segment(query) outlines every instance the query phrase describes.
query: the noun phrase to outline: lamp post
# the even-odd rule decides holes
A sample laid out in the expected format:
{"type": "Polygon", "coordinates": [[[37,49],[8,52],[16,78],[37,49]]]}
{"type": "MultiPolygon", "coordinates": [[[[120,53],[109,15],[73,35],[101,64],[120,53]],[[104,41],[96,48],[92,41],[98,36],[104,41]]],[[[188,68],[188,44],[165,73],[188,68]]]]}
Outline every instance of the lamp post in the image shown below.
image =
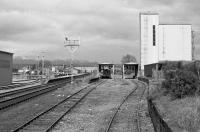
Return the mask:
{"type": "Polygon", "coordinates": [[[72,76],[73,72],[73,53],[77,50],[80,45],[80,36],[79,39],[68,39],[66,36],[65,38],[65,43],[64,47],[66,47],[69,51],[71,55],[70,67],[71,75],[71,85],[73,82],[73,74],[72,76]]]}

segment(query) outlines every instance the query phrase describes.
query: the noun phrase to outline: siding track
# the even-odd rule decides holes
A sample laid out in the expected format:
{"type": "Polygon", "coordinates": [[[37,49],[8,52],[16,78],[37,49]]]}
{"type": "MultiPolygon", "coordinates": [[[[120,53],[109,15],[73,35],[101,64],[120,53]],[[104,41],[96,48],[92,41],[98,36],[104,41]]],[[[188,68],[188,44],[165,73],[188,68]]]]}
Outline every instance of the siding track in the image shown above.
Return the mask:
{"type": "Polygon", "coordinates": [[[46,93],[54,90],[60,87],[65,85],[68,82],[66,81],[61,81],[63,82],[59,82],[52,84],[40,85],[27,88],[16,90],[0,94],[0,110],[4,109],[17,104],[23,102],[27,100],[35,97],[46,93]]]}
{"type": "Polygon", "coordinates": [[[98,87],[100,85],[106,81],[99,81],[101,82],[97,82],[91,85],[89,85],[71,95],[67,97],[53,106],[40,113],[34,117],[17,128],[12,132],[24,131],[22,132],[29,131],[34,131],[41,132],[39,131],[46,132],[52,130],[57,123],[67,114],[83,99],[92,91],[98,87]]]}
{"type": "Polygon", "coordinates": [[[129,130],[137,132],[141,132],[141,127],[140,110],[141,112],[140,107],[140,102],[144,95],[146,88],[144,87],[139,86],[139,82],[134,81],[135,85],[136,83],[136,88],[132,90],[132,91],[127,94],[117,107],[113,113],[111,117],[107,127],[105,131],[106,132],[110,132],[114,130],[115,123],[120,122],[118,121],[117,121],[116,117],[117,117],[121,109],[121,108],[123,105],[128,99],[130,97],[135,93],[136,95],[137,90],[140,90],[138,89],[143,88],[141,93],[136,96],[136,104],[135,111],[132,112],[132,115],[129,115],[128,120],[128,126],[127,126],[129,130]],[[137,127],[133,127],[133,123],[135,126],[137,127]]]}

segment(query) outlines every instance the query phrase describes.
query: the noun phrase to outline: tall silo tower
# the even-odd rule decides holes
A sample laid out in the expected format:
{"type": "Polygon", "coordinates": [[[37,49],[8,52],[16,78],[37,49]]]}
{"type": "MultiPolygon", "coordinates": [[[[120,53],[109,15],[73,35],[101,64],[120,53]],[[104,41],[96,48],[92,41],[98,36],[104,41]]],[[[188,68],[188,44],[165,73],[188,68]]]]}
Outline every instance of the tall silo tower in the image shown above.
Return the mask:
{"type": "Polygon", "coordinates": [[[157,63],[158,61],[158,34],[159,18],[158,13],[147,12],[143,12],[141,13],[140,14],[140,58],[141,70],[144,70],[144,65],[148,64],[157,63]]]}

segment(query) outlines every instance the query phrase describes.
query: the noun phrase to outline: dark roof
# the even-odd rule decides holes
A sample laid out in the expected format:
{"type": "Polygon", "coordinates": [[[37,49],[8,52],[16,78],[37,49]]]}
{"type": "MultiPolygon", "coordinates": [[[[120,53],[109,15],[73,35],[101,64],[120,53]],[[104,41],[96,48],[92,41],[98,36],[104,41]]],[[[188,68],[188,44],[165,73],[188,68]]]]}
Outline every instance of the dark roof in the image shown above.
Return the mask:
{"type": "Polygon", "coordinates": [[[186,62],[191,62],[193,61],[185,60],[175,60],[177,61],[169,60],[164,60],[160,61],[157,63],[162,64],[168,62],[183,62],[188,63],[186,62]]]}
{"type": "Polygon", "coordinates": [[[158,13],[154,12],[147,11],[145,12],[140,12],[140,15],[158,15],[158,13]]]}
{"type": "Polygon", "coordinates": [[[113,65],[115,64],[109,63],[100,63],[97,65],[113,65]]]}
{"type": "Polygon", "coordinates": [[[14,54],[9,52],[3,51],[1,51],[0,49],[0,53],[8,54],[12,55],[14,54]]]}
{"type": "Polygon", "coordinates": [[[184,24],[180,23],[180,24],[179,23],[173,24],[168,24],[162,23],[158,25],[191,25],[192,24],[184,24]]]}
{"type": "Polygon", "coordinates": [[[134,62],[131,62],[127,63],[122,64],[124,65],[137,65],[139,64],[134,62]]]}
{"type": "Polygon", "coordinates": [[[143,65],[145,66],[153,65],[160,64],[159,61],[158,63],[153,63],[143,65]]]}

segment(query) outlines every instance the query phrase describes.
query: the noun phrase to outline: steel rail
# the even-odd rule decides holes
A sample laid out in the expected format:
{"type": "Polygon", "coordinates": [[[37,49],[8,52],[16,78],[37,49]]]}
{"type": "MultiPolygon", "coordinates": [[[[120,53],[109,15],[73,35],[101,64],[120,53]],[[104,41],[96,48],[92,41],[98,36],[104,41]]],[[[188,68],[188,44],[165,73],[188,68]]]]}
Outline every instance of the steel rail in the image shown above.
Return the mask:
{"type": "Polygon", "coordinates": [[[36,89],[43,86],[48,86],[46,85],[34,85],[36,86],[32,86],[25,88],[12,90],[7,92],[1,93],[0,94],[0,99],[2,98],[6,98],[5,97],[20,93],[25,92],[29,90],[36,89]]]}
{"type": "Polygon", "coordinates": [[[51,84],[52,85],[47,85],[40,87],[38,87],[38,88],[34,90],[35,89],[31,89],[31,91],[28,89],[25,90],[27,91],[23,91],[16,94],[20,94],[18,95],[13,94],[14,96],[14,97],[2,99],[0,102],[0,110],[2,110],[9,107],[25,101],[29,99],[33,98],[46,93],[54,90],[58,88],[58,86],[61,86],[65,84],[66,83],[68,82],[60,82],[58,83],[57,83],[53,85],[51,84]]]}
{"type": "Polygon", "coordinates": [[[6,90],[16,88],[23,86],[26,86],[32,84],[37,83],[40,81],[36,80],[32,82],[23,83],[19,83],[13,84],[6,86],[2,86],[1,85],[0,90],[6,90]]]}
{"type": "MultiPolygon", "coordinates": [[[[0,93],[0,99],[4,97],[12,95],[18,93],[25,91],[27,91],[29,89],[34,89],[38,87],[50,85],[54,84],[51,82],[51,83],[39,85],[31,86],[26,88],[18,89],[14,89],[6,92],[0,93]]],[[[49,81],[54,81],[54,83],[57,82],[55,83],[59,82],[58,83],[63,81],[67,81],[70,79],[68,78],[57,78],[49,81]],[[59,79],[64,79],[62,80],[57,80],[59,79]]],[[[74,76],[74,78],[81,78],[88,75],[89,74],[80,74],[82,75],[74,76]]],[[[22,85],[18,84],[21,86],[24,86],[22,85]]],[[[32,84],[31,82],[30,84],[32,84]]]]}
{"type": "Polygon", "coordinates": [[[135,92],[138,88],[138,84],[137,87],[134,89],[127,95],[126,96],[118,106],[115,111],[111,118],[111,120],[110,120],[105,132],[109,132],[110,130],[115,117],[116,117],[117,114],[121,107],[124,103],[130,96],[131,94],[135,92]]]}
{"type": "Polygon", "coordinates": [[[100,82],[102,83],[95,85],[97,86],[93,86],[95,87],[90,90],[83,96],[78,100],[80,101],[78,101],[71,107],[69,107],[71,108],[67,111],[54,122],[45,132],[48,132],[53,129],[58,122],[68,113],[81,101],[91,92],[95,89],[101,84],[104,82],[100,82]]]}
{"type": "MultiPolygon", "coordinates": [[[[70,82],[67,78],[63,80],[58,80],[53,83],[52,83],[41,85],[34,86],[22,89],[12,90],[8,92],[2,93],[0,95],[0,110],[2,110],[9,107],[19,103],[23,102],[27,100],[38,96],[54,90],[57,89],[58,86],[61,86],[66,83],[68,83],[70,82]]],[[[80,75],[74,77],[79,78],[86,76],[85,75],[87,76],[87,74],[84,74],[80,75]]]]}
{"type": "Polygon", "coordinates": [[[35,121],[39,118],[43,116],[45,116],[45,114],[47,114],[53,110],[60,105],[72,98],[76,95],[80,93],[90,87],[92,87],[88,92],[87,90],[86,93],[79,99],[66,111],[61,115],[54,121],[52,121],[54,122],[50,124],[47,129],[43,130],[46,132],[50,131],[64,116],[68,113],[83,99],[93,90],[98,86],[102,84],[102,83],[106,81],[102,81],[96,85],[94,84],[92,84],[96,86],[93,86],[93,87],[90,85],[89,85],[81,89],[67,97],[51,107],[42,112],[38,114],[34,117],[32,118],[28,121],[20,126],[14,130],[13,131],[13,132],[17,132],[24,129],[25,128],[30,125],[31,125],[31,123],[35,121]]]}
{"type": "Polygon", "coordinates": [[[59,83],[63,81],[63,80],[59,81],[58,81],[53,84],[53,83],[38,85],[34,85],[26,88],[16,89],[11,90],[6,92],[0,93],[0,99],[6,97],[6,96],[10,96],[16,94],[28,91],[29,90],[35,89],[47,86],[54,85],[55,83],[59,83]]]}
{"type": "MultiPolygon", "coordinates": [[[[146,89],[145,87],[144,90],[142,92],[141,96],[139,98],[137,107],[136,112],[136,117],[137,115],[136,120],[137,118],[136,122],[137,120],[137,126],[138,132],[141,132],[142,131],[141,128],[140,115],[139,110],[140,112],[140,107],[139,102],[141,101],[144,94],[146,90],[146,89]]],[[[143,85],[144,85],[144,88],[145,86],[145,84],[141,83],[143,82],[137,81],[140,83],[143,85]]]]}

